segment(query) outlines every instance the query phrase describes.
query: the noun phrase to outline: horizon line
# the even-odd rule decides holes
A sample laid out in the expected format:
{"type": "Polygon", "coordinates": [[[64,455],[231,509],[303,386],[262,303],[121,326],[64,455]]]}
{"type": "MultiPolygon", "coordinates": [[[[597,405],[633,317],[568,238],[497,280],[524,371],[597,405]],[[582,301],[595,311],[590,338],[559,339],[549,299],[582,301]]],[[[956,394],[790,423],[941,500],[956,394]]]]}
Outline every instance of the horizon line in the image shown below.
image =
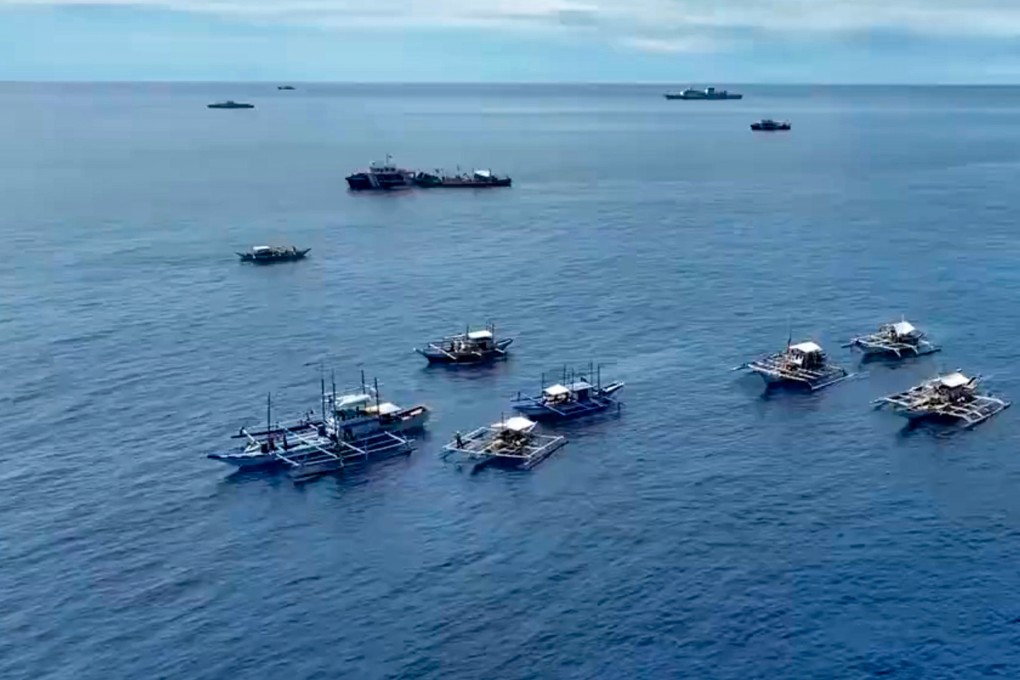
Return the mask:
{"type": "MultiPolygon", "coordinates": [[[[211,79],[193,80],[164,79],[142,80],[114,79],[76,80],[54,79],[0,79],[0,85],[21,85],[28,84],[51,85],[124,85],[131,84],[174,85],[232,84],[273,85],[290,84],[319,85],[455,86],[642,86],[671,87],[704,85],[712,81],[683,80],[669,81],[492,81],[408,81],[386,80],[365,81],[353,80],[301,80],[280,78],[276,79],[242,80],[215,80],[211,79]]],[[[772,86],[793,87],[969,87],[1004,88],[1020,86],[1020,82],[984,83],[964,82],[838,82],[752,81],[714,81],[715,85],[750,87],[772,86]]]]}

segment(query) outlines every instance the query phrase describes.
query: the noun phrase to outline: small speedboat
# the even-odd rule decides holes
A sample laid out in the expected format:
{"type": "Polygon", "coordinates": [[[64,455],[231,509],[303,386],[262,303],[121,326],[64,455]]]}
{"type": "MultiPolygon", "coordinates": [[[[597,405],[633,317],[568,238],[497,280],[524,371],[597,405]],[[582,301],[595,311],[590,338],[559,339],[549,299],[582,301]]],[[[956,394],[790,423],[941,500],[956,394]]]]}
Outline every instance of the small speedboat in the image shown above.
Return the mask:
{"type": "Polygon", "coordinates": [[[234,100],[227,100],[227,101],[211,103],[207,105],[207,108],[212,109],[251,109],[255,108],[253,104],[233,101],[234,100]]]}
{"type": "Polygon", "coordinates": [[[791,124],[787,121],[783,121],[781,122],[770,119],[764,119],[762,120],[751,124],[751,130],[756,131],[787,131],[791,130],[791,124]]]}
{"type": "Polygon", "coordinates": [[[311,249],[299,249],[294,246],[272,246],[262,245],[253,247],[250,252],[244,253],[236,253],[240,258],[242,262],[249,262],[257,264],[267,264],[279,262],[293,261],[303,259],[311,249]]]}

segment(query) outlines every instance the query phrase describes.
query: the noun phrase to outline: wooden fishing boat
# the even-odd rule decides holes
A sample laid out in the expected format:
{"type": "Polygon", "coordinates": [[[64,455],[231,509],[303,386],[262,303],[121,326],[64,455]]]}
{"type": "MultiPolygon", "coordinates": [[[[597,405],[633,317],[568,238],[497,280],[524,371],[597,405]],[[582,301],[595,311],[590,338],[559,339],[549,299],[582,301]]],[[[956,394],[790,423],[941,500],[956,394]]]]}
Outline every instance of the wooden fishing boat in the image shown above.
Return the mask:
{"type": "Polygon", "coordinates": [[[524,417],[517,416],[479,428],[466,434],[457,433],[452,441],[444,447],[444,460],[453,455],[464,461],[469,461],[481,465],[494,464],[523,469],[530,469],[567,443],[565,437],[559,436],[541,435],[534,432],[537,423],[524,417]]]}
{"type": "Polygon", "coordinates": [[[415,351],[423,356],[432,364],[478,364],[506,358],[509,346],[513,343],[513,338],[497,339],[494,324],[489,324],[486,328],[479,330],[466,329],[464,333],[450,336],[429,343],[423,348],[415,348],[415,351]]]}
{"type": "Polygon", "coordinates": [[[593,384],[589,379],[593,372],[590,367],[587,375],[569,374],[564,369],[563,382],[547,385],[543,374],[541,392],[536,396],[522,396],[519,392],[513,403],[513,408],[524,415],[535,420],[550,421],[570,420],[594,415],[612,410],[619,412],[620,402],[613,396],[626,384],[620,381],[611,382],[603,386],[601,379],[601,366],[594,371],[596,378],[593,384]]]}
{"type": "Polygon", "coordinates": [[[837,383],[851,376],[846,370],[829,362],[828,357],[820,346],[811,340],[794,344],[788,343],[784,351],[765,356],[742,365],[737,369],[746,369],[761,376],[768,385],[802,386],[814,391],[837,383]]]}
{"type": "Polygon", "coordinates": [[[974,427],[1009,407],[1011,403],[1003,399],[979,392],[978,385],[980,381],[979,377],[970,378],[958,370],[924,382],[905,391],[880,398],[872,403],[878,408],[891,407],[894,412],[912,421],[935,420],[954,422],[968,428],[974,427]]]}
{"type": "Polygon", "coordinates": [[[898,322],[883,324],[877,332],[853,338],[846,346],[859,349],[867,357],[881,356],[898,359],[920,356],[938,352],[941,348],[928,340],[924,333],[904,319],[898,322]]]}

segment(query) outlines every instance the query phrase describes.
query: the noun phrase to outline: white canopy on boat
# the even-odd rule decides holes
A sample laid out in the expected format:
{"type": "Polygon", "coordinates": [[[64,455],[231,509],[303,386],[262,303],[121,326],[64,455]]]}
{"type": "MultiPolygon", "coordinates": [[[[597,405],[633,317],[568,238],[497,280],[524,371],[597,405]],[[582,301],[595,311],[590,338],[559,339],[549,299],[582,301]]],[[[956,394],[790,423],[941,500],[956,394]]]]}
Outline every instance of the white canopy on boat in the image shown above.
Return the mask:
{"type": "Polygon", "coordinates": [[[567,387],[561,384],[554,384],[544,389],[543,391],[546,396],[555,397],[570,394],[571,390],[567,387]]]}
{"type": "Polygon", "coordinates": [[[474,172],[475,176],[482,178],[490,178],[492,174],[490,170],[486,169],[476,169],[474,172]]]}
{"type": "Polygon", "coordinates": [[[791,345],[790,350],[806,354],[822,353],[822,348],[817,344],[811,341],[807,341],[791,345]]]}
{"type": "Polygon", "coordinates": [[[343,410],[352,409],[369,403],[373,400],[371,396],[367,394],[351,394],[351,395],[338,396],[335,404],[336,410],[343,410]]]}
{"type": "Polygon", "coordinates": [[[899,336],[906,336],[916,331],[916,328],[911,324],[905,320],[893,324],[893,331],[899,336]]]}
{"type": "Polygon", "coordinates": [[[954,372],[940,377],[940,382],[944,387],[951,388],[957,388],[962,387],[970,383],[971,379],[959,372],[954,372]]]}
{"type": "Polygon", "coordinates": [[[272,250],[271,246],[265,245],[257,245],[252,248],[252,252],[264,252],[272,250]]]}
{"type": "Polygon", "coordinates": [[[468,331],[467,337],[471,340],[475,340],[492,339],[493,335],[491,331],[487,330],[468,331]]]}
{"type": "Polygon", "coordinates": [[[530,432],[537,424],[526,417],[516,416],[503,421],[492,424],[492,429],[507,430],[524,433],[530,432]]]}
{"type": "Polygon", "coordinates": [[[371,413],[377,413],[380,415],[389,415],[401,411],[400,407],[392,403],[385,402],[378,405],[378,408],[374,405],[365,410],[371,413]]]}

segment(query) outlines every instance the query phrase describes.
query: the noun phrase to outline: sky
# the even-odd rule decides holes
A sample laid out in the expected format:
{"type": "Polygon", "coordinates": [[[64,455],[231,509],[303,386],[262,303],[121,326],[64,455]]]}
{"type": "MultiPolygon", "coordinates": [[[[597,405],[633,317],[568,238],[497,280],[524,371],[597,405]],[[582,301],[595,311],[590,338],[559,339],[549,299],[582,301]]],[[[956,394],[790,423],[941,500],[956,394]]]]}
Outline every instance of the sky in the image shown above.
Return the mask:
{"type": "Polygon", "coordinates": [[[1020,0],[0,0],[0,81],[162,81],[551,82],[761,83],[1020,83],[1020,0]]]}

